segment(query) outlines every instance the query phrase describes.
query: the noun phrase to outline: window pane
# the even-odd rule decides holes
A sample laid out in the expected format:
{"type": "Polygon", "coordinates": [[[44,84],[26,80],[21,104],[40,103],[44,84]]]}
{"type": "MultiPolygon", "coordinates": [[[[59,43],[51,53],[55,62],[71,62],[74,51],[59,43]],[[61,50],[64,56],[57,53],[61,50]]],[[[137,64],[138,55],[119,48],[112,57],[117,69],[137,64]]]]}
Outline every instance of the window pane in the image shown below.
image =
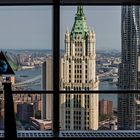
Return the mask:
{"type": "MultiPolygon", "coordinates": [[[[84,94],[80,93],[78,94],[61,94],[60,97],[61,101],[60,106],[60,126],[61,130],[117,130],[117,124],[118,120],[117,111],[117,98],[115,98],[105,99],[102,95],[104,94],[95,93],[97,94],[84,94]]],[[[110,97],[118,96],[116,94],[110,94],[110,97]]]]}
{"type": "Polygon", "coordinates": [[[52,114],[52,109],[51,111],[52,105],[52,99],[50,97],[52,97],[52,95],[50,93],[49,95],[47,94],[45,95],[47,100],[47,102],[46,100],[47,105],[45,104],[44,106],[46,107],[43,107],[43,100],[42,97],[44,98],[44,94],[15,94],[14,96],[13,94],[14,104],[14,108],[16,120],[16,124],[17,130],[39,130],[43,131],[52,130],[52,118],[51,120],[52,114]],[[48,96],[49,97],[51,100],[48,100],[48,96]],[[49,107],[49,111],[48,109],[49,107]]]}
{"type": "MultiPolygon", "coordinates": [[[[9,76],[12,83],[12,89],[20,91],[27,90],[52,90],[52,78],[53,71],[52,44],[52,6],[4,6],[0,8],[0,19],[1,17],[0,28],[1,32],[0,39],[0,51],[4,51],[3,52],[7,60],[14,71],[16,75],[2,75],[0,79],[4,79],[9,76]]],[[[52,130],[52,94],[42,94],[35,92],[35,94],[26,93],[24,94],[13,94],[14,104],[14,108],[16,120],[17,130],[52,130]]],[[[2,107],[0,113],[4,112],[4,107],[2,107]]],[[[0,82],[0,87],[2,91],[2,86],[0,82]]],[[[0,126],[4,126],[1,123],[0,126]]],[[[3,101],[3,96],[1,100],[3,101]]]]}
{"type": "Polygon", "coordinates": [[[121,10],[120,6],[61,6],[60,11],[60,34],[61,42],[60,40],[61,51],[60,70],[61,68],[60,75],[60,90],[96,90],[117,89],[118,75],[118,68],[121,61],[120,55],[121,45],[121,22],[120,24],[121,18],[121,10]],[[107,84],[109,86],[106,88],[101,85],[107,84]]]}
{"type": "MultiPolygon", "coordinates": [[[[91,95],[87,94],[66,94],[59,95],[61,96],[60,113],[60,118],[61,130],[88,130],[92,128],[92,129],[97,130],[98,128],[98,102],[97,104],[98,99],[96,99],[96,103],[95,102],[93,103],[97,105],[96,106],[96,110],[95,107],[94,110],[96,112],[91,112],[91,114],[95,114],[91,117],[96,121],[92,121],[92,125],[88,123],[90,123],[89,112],[93,110],[90,105],[90,103],[91,95]],[[90,127],[89,125],[90,125],[92,126],[90,127]],[[87,116],[86,114],[87,112],[87,116]]],[[[95,98],[99,95],[96,94],[94,98],[95,98]]],[[[94,107],[95,105],[94,106],[92,105],[94,107]]]]}
{"type": "MultiPolygon", "coordinates": [[[[43,63],[47,61],[48,57],[52,57],[52,7],[50,6],[7,6],[3,7],[0,7],[0,16],[1,20],[0,27],[1,32],[0,39],[0,43],[1,49],[6,57],[10,65],[13,69],[15,73],[15,75],[11,75],[11,80],[13,87],[12,85],[13,90],[41,90],[43,87],[42,82],[41,82],[44,75],[42,76],[43,71],[42,73],[43,68],[42,68],[43,63]]],[[[50,65],[47,62],[46,66],[50,65]]],[[[45,63],[44,65],[43,67],[45,67],[45,63]]]]}

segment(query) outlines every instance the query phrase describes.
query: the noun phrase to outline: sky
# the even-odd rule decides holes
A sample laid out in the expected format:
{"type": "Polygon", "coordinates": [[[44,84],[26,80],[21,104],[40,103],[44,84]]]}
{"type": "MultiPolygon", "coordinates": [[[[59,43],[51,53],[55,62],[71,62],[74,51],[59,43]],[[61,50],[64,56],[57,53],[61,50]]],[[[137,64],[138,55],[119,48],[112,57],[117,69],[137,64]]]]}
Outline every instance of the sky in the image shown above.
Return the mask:
{"type": "Polygon", "coordinates": [[[52,7],[50,6],[13,6],[9,7],[7,6],[5,7],[0,7],[0,50],[1,48],[10,49],[39,49],[52,48],[52,7]]]}
{"type": "MultiPolygon", "coordinates": [[[[0,49],[4,49],[2,48],[9,49],[52,49],[52,26],[53,28],[52,19],[52,7],[50,6],[13,6],[11,7],[5,6],[1,7],[0,8],[0,49]]],[[[94,28],[96,35],[96,48],[99,49],[115,49],[120,50],[121,48],[121,7],[119,6],[84,6],[84,12],[87,18],[87,24],[92,28],[94,28]]],[[[74,21],[75,14],[77,10],[77,6],[61,6],[60,11],[60,46],[63,50],[65,46],[64,41],[64,37],[66,29],[68,26],[70,32],[73,25],[74,21]]]]}

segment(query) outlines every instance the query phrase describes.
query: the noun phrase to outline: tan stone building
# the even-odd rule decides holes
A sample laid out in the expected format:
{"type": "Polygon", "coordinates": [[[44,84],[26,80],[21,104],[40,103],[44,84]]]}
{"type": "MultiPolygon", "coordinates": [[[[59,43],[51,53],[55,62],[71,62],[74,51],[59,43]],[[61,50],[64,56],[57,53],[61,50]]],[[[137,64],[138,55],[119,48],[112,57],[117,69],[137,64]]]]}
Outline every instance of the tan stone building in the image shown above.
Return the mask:
{"type": "MultiPolygon", "coordinates": [[[[75,16],[75,21],[72,29],[70,33],[67,29],[65,36],[65,53],[60,62],[60,89],[63,90],[94,90],[98,90],[99,84],[98,77],[97,79],[96,72],[96,59],[95,44],[96,40],[95,37],[95,33],[94,31],[89,29],[86,22],[86,18],[83,11],[83,7],[82,6],[78,6],[77,8],[77,12],[75,16]]],[[[98,119],[99,115],[98,104],[98,93],[96,94],[80,94],[80,92],[77,94],[62,94],[60,100],[60,116],[61,122],[60,120],[62,130],[97,130],[98,128],[98,119]]]]}

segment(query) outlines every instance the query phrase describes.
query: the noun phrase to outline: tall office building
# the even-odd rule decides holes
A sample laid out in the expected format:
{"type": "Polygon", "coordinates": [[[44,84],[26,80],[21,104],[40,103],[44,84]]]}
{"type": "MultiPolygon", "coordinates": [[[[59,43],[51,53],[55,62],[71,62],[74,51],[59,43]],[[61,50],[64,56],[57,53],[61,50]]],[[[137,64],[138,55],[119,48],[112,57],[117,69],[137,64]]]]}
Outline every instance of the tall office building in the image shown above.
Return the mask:
{"type": "Polygon", "coordinates": [[[107,100],[102,99],[102,100],[99,101],[99,114],[104,115],[112,115],[113,111],[113,101],[107,100]]]}
{"type": "MultiPolygon", "coordinates": [[[[65,35],[65,52],[63,57],[61,57],[60,64],[60,89],[63,90],[98,90],[99,84],[98,77],[97,79],[96,72],[96,61],[95,42],[96,42],[95,38],[95,34],[94,30],[89,29],[87,25],[86,18],[82,6],[78,6],[77,8],[77,12],[75,16],[75,20],[71,32],[69,32],[67,28],[65,35]]],[[[97,130],[98,128],[98,93],[96,94],[82,94],[78,93],[80,94],[62,94],[60,97],[60,119],[61,129],[64,130],[97,130]]]]}
{"type": "MultiPolygon", "coordinates": [[[[122,6],[122,17],[121,23],[122,27],[121,31],[122,37],[122,61],[119,68],[119,80],[118,86],[119,84],[119,89],[132,89],[130,90],[140,89],[140,7],[138,6],[122,6]]],[[[124,94],[123,93],[118,95],[118,129],[140,129],[140,94],[132,94],[134,93],[124,94]]]]}
{"type": "MultiPolygon", "coordinates": [[[[53,70],[52,66],[53,68],[52,58],[53,57],[49,56],[48,57],[44,63],[42,65],[42,89],[45,90],[52,90],[53,86],[52,82],[53,78],[53,70]]],[[[52,112],[53,104],[53,95],[51,94],[43,94],[41,95],[42,101],[42,106],[41,119],[43,119],[52,120],[52,116],[53,110],[52,112]]]]}

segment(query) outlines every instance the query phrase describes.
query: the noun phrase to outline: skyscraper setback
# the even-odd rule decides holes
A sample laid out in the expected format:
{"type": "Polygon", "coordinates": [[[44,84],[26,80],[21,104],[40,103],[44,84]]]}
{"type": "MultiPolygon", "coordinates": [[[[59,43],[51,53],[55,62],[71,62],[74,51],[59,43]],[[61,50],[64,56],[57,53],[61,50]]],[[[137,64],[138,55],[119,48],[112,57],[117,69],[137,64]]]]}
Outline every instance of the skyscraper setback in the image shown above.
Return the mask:
{"type": "MultiPolygon", "coordinates": [[[[140,6],[122,6],[122,22],[121,20],[122,30],[121,32],[122,36],[122,61],[119,68],[119,89],[132,89],[130,90],[140,89],[140,6]]],[[[127,94],[120,93],[118,96],[118,129],[140,129],[140,94],[136,94],[131,93],[127,94]]]]}
{"type": "MultiPolygon", "coordinates": [[[[98,90],[99,81],[96,75],[96,63],[95,42],[96,42],[94,30],[89,29],[87,25],[86,18],[82,6],[78,6],[77,8],[77,12],[75,16],[75,20],[71,32],[67,29],[65,35],[65,51],[64,55],[61,59],[60,64],[60,89],[63,90],[98,90]]],[[[61,129],[64,130],[97,130],[98,128],[98,93],[96,94],[82,94],[78,93],[76,94],[62,94],[60,100],[60,115],[61,129]]]]}

